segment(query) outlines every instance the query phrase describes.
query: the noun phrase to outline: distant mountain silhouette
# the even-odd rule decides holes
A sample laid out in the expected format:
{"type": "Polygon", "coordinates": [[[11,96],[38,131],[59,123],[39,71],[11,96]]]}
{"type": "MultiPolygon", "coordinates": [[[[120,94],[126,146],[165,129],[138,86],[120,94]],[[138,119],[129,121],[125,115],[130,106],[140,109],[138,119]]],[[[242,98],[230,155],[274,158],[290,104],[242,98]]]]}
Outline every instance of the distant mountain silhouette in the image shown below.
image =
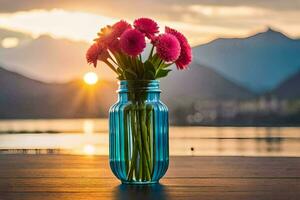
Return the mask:
{"type": "Polygon", "coordinates": [[[63,84],[49,84],[34,80],[31,79],[10,71],[0,68],[0,118],[67,118],[90,117],[105,117],[112,102],[116,100],[115,89],[117,85],[113,82],[104,81],[92,87],[91,86],[87,87],[79,80],[63,84]]]}
{"type": "MultiPolygon", "coordinates": [[[[85,42],[78,42],[65,39],[57,39],[47,36],[42,36],[35,39],[25,34],[0,29],[0,39],[11,36],[19,38],[22,42],[18,47],[5,49],[0,46],[0,62],[4,68],[0,68],[0,118],[35,118],[102,117],[107,116],[109,106],[117,100],[115,91],[117,87],[116,81],[103,81],[92,87],[87,87],[78,79],[87,71],[94,69],[87,65],[84,56],[89,44],[85,42]],[[61,83],[46,83],[52,81],[61,83]]],[[[193,47],[194,61],[188,70],[179,71],[175,68],[167,78],[161,80],[162,98],[172,110],[178,103],[182,105],[189,105],[198,100],[220,101],[229,100],[248,100],[256,97],[258,93],[270,93],[282,98],[300,98],[299,92],[300,50],[300,40],[294,40],[277,31],[269,29],[265,32],[259,33],[250,37],[241,39],[217,39],[207,44],[193,47]]],[[[111,80],[115,78],[108,67],[101,65],[96,69],[102,81],[107,77],[111,80]]]]}
{"type": "Polygon", "coordinates": [[[84,42],[76,42],[68,40],[62,39],[55,39],[49,36],[44,35],[32,41],[14,48],[0,49],[0,62],[8,66],[11,70],[19,72],[35,79],[41,80],[49,82],[61,82],[72,79],[78,77],[78,73],[82,74],[89,69],[84,67],[87,66],[85,59],[85,52],[88,47],[88,44],[84,42]]]}
{"type": "Polygon", "coordinates": [[[163,95],[164,99],[165,99],[171,103],[175,101],[186,101],[189,99],[194,101],[197,100],[234,100],[250,99],[254,97],[253,93],[246,89],[237,85],[231,81],[226,79],[217,73],[212,69],[208,67],[202,66],[196,63],[192,63],[189,70],[181,71],[174,69],[169,75],[169,76],[161,80],[162,89],[164,94],[163,95]]]}
{"type": "MultiPolygon", "coordinates": [[[[85,54],[90,45],[86,42],[78,41],[74,41],[66,39],[57,39],[47,35],[43,35],[35,39],[28,39],[27,36],[17,32],[7,31],[3,29],[0,29],[0,38],[4,38],[11,34],[11,37],[16,37],[22,42],[19,46],[12,48],[0,48],[0,63],[10,70],[15,71],[32,78],[46,82],[66,82],[82,76],[86,72],[94,69],[86,63],[85,54]]],[[[97,72],[101,78],[109,79],[113,79],[114,75],[108,67],[104,67],[104,63],[100,63],[97,72]]]]}
{"type": "MultiPolygon", "coordinates": [[[[14,37],[12,38],[17,38],[20,44],[22,44],[26,42],[32,41],[33,40],[32,36],[31,36],[28,34],[14,31],[3,29],[0,28],[0,41],[1,41],[6,38],[8,37],[9,38],[14,37]]],[[[1,48],[1,44],[0,46],[1,48]]]]}
{"type": "MultiPolygon", "coordinates": [[[[79,80],[61,84],[53,84],[45,83],[31,79],[16,73],[0,68],[0,118],[59,118],[94,117],[106,117],[110,106],[116,101],[116,90],[117,88],[116,81],[102,81],[98,84],[94,86],[86,86],[79,80]]],[[[253,97],[252,93],[243,88],[238,86],[219,75],[209,68],[200,66],[193,64],[190,70],[182,72],[176,71],[168,77],[162,81],[163,98],[171,109],[176,105],[177,100],[198,100],[202,99],[211,100],[242,99],[248,99],[253,97]]]]}
{"type": "MultiPolygon", "coordinates": [[[[274,89],[284,80],[300,70],[300,40],[295,40],[291,39],[279,32],[269,28],[265,31],[246,38],[218,39],[206,44],[197,46],[193,48],[194,60],[195,62],[213,69],[226,78],[255,92],[259,93],[263,93],[274,89]]],[[[0,47],[0,61],[7,69],[15,71],[38,80],[49,82],[63,82],[72,80],[81,76],[86,71],[93,69],[85,63],[85,53],[90,44],[83,42],[78,42],[65,39],[56,39],[49,36],[41,36],[35,39],[21,33],[0,29],[0,38],[4,38],[10,35],[17,37],[23,41],[20,46],[13,48],[6,49],[0,47]]],[[[110,69],[100,64],[96,71],[100,76],[109,79],[114,79],[114,76],[110,69]]]]}
{"type": "Polygon", "coordinates": [[[288,77],[297,72],[300,68],[300,40],[295,40],[291,39],[279,32],[269,28],[267,31],[245,38],[221,39],[217,39],[207,44],[198,46],[193,48],[194,58],[195,61],[206,66],[211,67],[226,77],[256,92],[263,92],[274,89],[277,85],[288,77]]]}
{"type": "Polygon", "coordinates": [[[290,77],[281,83],[272,93],[276,95],[278,97],[282,99],[299,99],[300,97],[300,71],[297,71],[299,72],[295,74],[290,77]]]}

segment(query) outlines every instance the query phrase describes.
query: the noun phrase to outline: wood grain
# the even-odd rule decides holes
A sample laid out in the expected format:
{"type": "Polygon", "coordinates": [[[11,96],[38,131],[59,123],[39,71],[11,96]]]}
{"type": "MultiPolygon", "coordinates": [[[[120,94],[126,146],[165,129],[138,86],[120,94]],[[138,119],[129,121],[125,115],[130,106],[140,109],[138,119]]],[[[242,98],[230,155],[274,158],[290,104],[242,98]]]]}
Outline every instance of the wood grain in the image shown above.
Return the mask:
{"type": "Polygon", "coordinates": [[[265,200],[269,199],[272,200],[281,199],[285,200],[294,199],[300,199],[300,158],[260,157],[171,157],[170,167],[166,176],[161,181],[160,185],[144,186],[129,186],[121,185],[119,181],[114,177],[109,168],[107,157],[95,156],[53,155],[0,155],[0,200],[12,200],[16,199],[29,200],[39,200],[43,199],[48,200],[69,200],[81,199],[85,200],[96,199],[109,199],[132,200],[137,199],[141,200],[146,199],[186,199],[190,200],[221,199],[257,200],[261,199],[265,200]]]}

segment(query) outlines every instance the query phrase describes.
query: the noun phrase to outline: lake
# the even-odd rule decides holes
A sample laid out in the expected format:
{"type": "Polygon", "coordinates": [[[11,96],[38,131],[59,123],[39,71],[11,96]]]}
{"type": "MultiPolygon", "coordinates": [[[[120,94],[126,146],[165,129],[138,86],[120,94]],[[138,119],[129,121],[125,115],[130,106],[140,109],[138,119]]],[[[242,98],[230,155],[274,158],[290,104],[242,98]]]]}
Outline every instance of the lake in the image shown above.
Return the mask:
{"type": "MultiPolygon", "coordinates": [[[[0,153],[5,154],[78,154],[101,155],[108,155],[108,119],[58,119],[53,120],[0,120],[0,153]]],[[[300,156],[300,127],[280,127],[282,128],[264,127],[178,127],[172,126],[169,133],[170,139],[170,155],[192,155],[196,156],[205,155],[215,156],[219,155],[236,156],[300,156]]]]}

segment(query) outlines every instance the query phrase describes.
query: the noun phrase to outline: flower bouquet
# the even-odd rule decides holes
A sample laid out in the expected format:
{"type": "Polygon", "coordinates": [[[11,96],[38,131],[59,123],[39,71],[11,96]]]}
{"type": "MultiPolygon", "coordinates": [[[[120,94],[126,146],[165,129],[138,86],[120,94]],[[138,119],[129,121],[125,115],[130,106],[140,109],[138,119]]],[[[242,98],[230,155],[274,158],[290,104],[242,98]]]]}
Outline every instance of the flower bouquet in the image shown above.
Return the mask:
{"type": "Polygon", "coordinates": [[[159,34],[159,28],[156,22],[148,18],[141,18],[134,21],[133,26],[122,20],[110,26],[109,25],[101,29],[94,43],[88,50],[86,56],[87,62],[96,66],[98,61],[103,62],[115,72],[119,80],[119,97],[117,102],[110,109],[109,115],[110,159],[110,166],[114,174],[124,183],[142,184],[155,183],[164,175],[168,167],[169,158],[168,133],[168,109],[160,100],[159,78],[166,77],[171,70],[170,67],[173,63],[180,69],[187,69],[192,59],[192,54],[190,45],[184,35],[177,31],[169,27],[165,27],[164,33],[159,34]]]}

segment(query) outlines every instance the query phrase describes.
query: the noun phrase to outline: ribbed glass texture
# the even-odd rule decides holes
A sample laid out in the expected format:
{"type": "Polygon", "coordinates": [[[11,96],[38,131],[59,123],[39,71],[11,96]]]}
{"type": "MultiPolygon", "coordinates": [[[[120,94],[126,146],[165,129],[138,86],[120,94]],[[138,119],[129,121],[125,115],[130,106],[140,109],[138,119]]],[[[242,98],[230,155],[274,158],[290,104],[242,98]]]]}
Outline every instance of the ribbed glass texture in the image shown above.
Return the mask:
{"type": "Polygon", "coordinates": [[[124,183],[131,184],[144,184],[157,183],[162,176],[166,173],[169,164],[168,117],[168,108],[160,100],[160,96],[159,81],[154,80],[150,81],[119,81],[118,100],[110,109],[109,116],[109,150],[110,166],[116,177],[124,183]]]}

